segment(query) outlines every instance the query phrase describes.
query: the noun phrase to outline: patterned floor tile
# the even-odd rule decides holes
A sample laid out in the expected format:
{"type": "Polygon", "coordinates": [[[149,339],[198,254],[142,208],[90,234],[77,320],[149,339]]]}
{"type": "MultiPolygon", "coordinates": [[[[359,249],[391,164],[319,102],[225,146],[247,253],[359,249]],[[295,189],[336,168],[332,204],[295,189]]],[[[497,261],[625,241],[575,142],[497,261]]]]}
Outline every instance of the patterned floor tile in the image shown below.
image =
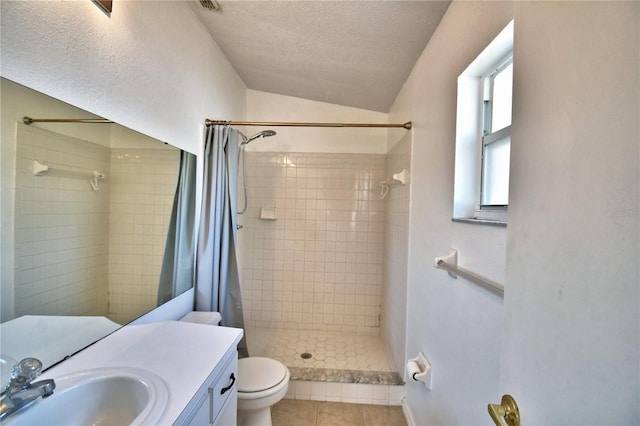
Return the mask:
{"type": "Polygon", "coordinates": [[[368,371],[387,372],[391,371],[383,343],[378,336],[363,335],[335,332],[288,330],[276,330],[264,328],[246,328],[246,332],[249,349],[251,356],[263,356],[276,359],[291,367],[310,368],[342,369],[368,371]],[[312,356],[306,359],[300,357],[305,352],[312,356]]]}

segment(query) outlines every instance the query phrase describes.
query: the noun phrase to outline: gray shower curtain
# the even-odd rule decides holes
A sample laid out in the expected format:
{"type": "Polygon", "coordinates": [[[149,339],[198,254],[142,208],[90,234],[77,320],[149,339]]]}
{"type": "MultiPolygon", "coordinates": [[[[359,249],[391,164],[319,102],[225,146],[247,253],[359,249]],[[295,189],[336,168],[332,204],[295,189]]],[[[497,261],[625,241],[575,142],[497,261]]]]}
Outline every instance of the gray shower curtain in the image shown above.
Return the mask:
{"type": "MultiPolygon", "coordinates": [[[[222,325],[231,327],[244,328],[238,269],[236,258],[237,218],[238,132],[228,126],[216,125],[207,127],[205,139],[203,191],[196,265],[196,311],[218,311],[222,317],[222,325]]],[[[244,337],[238,346],[239,357],[245,357],[249,355],[244,337]]]]}
{"type": "Polygon", "coordinates": [[[194,278],[195,222],[195,194],[196,172],[196,156],[187,152],[181,152],[177,186],[168,230],[160,276],[158,294],[158,306],[189,289],[193,286],[194,278]]]}

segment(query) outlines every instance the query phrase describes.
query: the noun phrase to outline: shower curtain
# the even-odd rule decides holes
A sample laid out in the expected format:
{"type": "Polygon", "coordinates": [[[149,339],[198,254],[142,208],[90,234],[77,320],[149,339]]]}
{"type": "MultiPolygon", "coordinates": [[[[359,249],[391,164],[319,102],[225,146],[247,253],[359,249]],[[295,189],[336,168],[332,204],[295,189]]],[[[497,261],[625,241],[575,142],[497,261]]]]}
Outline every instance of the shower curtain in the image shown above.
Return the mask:
{"type": "Polygon", "coordinates": [[[177,186],[168,230],[160,276],[158,294],[158,306],[170,300],[193,286],[194,272],[195,229],[194,225],[195,213],[196,156],[182,150],[180,157],[177,186]]]}
{"type": "MultiPolygon", "coordinates": [[[[231,327],[244,328],[238,269],[236,258],[237,226],[237,210],[238,142],[238,132],[228,126],[216,125],[207,127],[205,139],[203,191],[196,265],[196,311],[218,311],[222,317],[222,325],[231,327]]],[[[248,357],[245,337],[238,346],[239,357],[248,357]]]]}

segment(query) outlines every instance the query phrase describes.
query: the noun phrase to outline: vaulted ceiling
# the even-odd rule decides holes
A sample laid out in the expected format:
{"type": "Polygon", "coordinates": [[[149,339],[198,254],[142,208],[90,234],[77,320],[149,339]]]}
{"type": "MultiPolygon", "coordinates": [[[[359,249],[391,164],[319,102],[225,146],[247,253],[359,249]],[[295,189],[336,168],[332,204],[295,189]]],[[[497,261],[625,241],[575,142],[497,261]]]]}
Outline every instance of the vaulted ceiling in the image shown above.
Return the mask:
{"type": "Polygon", "coordinates": [[[219,1],[220,11],[207,10],[194,0],[189,3],[249,89],[383,112],[388,112],[393,102],[448,7],[450,1],[232,1],[219,1]]]}

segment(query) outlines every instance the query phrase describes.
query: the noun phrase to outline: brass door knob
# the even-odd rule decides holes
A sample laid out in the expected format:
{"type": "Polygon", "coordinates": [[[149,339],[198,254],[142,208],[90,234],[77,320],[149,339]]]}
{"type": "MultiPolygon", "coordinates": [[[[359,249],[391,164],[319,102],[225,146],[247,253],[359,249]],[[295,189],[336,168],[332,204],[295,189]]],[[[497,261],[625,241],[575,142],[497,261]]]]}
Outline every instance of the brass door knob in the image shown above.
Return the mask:
{"type": "Polygon", "coordinates": [[[513,397],[507,394],[502,397],[500,405],[494,404],[489,404],[488,407],[489,414],[497,426],[504,426],[504,424],[510,426],[520,426],[520,417],[518,407],[513,397]],[[502,420],[504,418],[504,422],[502,420]]]}

